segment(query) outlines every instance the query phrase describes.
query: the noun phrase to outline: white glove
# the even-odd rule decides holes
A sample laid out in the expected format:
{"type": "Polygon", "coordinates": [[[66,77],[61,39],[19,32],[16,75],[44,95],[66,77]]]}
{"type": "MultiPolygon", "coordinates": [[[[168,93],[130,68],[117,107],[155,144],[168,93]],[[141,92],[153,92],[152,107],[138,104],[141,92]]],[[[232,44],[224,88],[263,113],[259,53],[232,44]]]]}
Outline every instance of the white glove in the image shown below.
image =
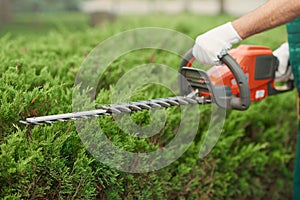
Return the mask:
{"type": "Polygon", "coordinates": [[[277,57],[279,61],[279,64],[278,69],[275,73],[275,81],[278,82],[285,82],[289,80],[289,79],[293,80],[293,76],[291,68],[289,65],[289,46],[287,42],[285,43],[284,43],[277,49],[273,52],[273,55],[277,57]]]}
{"type": "Polygon", "coordinates": [[[242,39],[233,27],[231,22],[227,22],[229,23],[224,24],[209,31],[197,37],[196,40],[195,44],[193,48],[193,56],[200,62],[204,64],[210,65],[215,64],[219,64],[219,60],[218,56],[222,53],[221,52],[225,50],[229,50],[232,46],[232,45],[237,43],[241,41],[242,39]]]}

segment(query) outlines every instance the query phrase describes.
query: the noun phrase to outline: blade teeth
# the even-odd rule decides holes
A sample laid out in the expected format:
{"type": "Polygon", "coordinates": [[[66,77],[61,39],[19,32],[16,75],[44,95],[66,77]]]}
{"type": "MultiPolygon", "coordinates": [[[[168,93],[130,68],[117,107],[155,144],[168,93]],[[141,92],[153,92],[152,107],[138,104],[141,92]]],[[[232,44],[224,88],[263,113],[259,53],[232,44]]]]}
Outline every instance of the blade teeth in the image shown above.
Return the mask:
{"type": "Polygon", "coordinates": [[[189,104],[188,101],[183,100],[185,99],[178,98],[178,101],[180,105],[185,105],[189,104]]]}
{"type": "Polygon", "coordinates": [[[121,114],[122,112],[119,110],[113,107],[109,107],[109,109],[108,110],[113,113],[117,114],[121,114]]]}
{"type": "Polygon", "coordinates": [[[134,102],[130,105],[134,105],[132,106],[139,108],[139,110],[145,109],[149,109],[148,110],[153,108],[149,105],[148,104],[146,101],[142,101],[140,102],[134,102]]]}
{"type": "Polygon", "coordinates": [[[130,113],[133,111],[139,111],[145,109],[149,110],[154,108],[158,108],[175,106],[193,104],[201,104],[212,102],[205,99],[196,99],[189,97],[176,96],[174,97],[154,99],[151,100],[134,102],[121,104],[115,104],[104,106],[97,106],[98,110],[93,110],[87,111],[77,112],[62,114],[47,116],[28,118],[25,121],[21,120],[19,122],[25,125],[33,125],[52,124],[58,121],[65,122],[69,120],[88,119],[94,117],[98,117],[104,115],[118,114],[125,113],[130,113]]]}
{"type": "Polygon", "coordinates": [[[128,105],[130,106],[129,107],[133,110],[139,111],[143,109],[139,107],[133,103],[128,105]]]}
{"type": "Polygon", "coordinates": [[[174,106],[176,106],[180,105],[178,102],[170,98],[165,100],[167,101],[167,102],[174,106]]]}
{"type": "Polygon", "coordinates": [[[163,107],[170,107],[170,104],[159,99],[155,100],[153,100],[153,102],[158,104],[162,106],[163,107]]]}
{"type": "Polygon", "coordinates": [[[32,124],[26,121],[20,120],[19,122],[25,125],[30,125],[32,124]]]}
{"type": "Polygon", "coordinates": [[[153,108],[161,108],[163,107],[159,104],[152,101],[149,101],[148,104],[153,108]]]}
{"type": "Polygon", "coordinates": [[[122,111],[118,110],[119,109],[113,106],[115,105],[112,105],[108,106],[97,106],[97,109],[103,109],[108,111],[109,112],[117,114],[120,114],[121,112],[122,111]]]}
{"type": "Polygon", "coordinates": [[[113,107],[119,110],[119,111],[129,113],[133,111],[126,106],[128,105],[118,105],[113,107]]]}
{"type": "Polygon", "coordinates": [[[195,104],[199,103],[195,100],[191,98],[186,98],[188,97],[184,98],[184,100],[188,102],[190,104],[195,104]]]}

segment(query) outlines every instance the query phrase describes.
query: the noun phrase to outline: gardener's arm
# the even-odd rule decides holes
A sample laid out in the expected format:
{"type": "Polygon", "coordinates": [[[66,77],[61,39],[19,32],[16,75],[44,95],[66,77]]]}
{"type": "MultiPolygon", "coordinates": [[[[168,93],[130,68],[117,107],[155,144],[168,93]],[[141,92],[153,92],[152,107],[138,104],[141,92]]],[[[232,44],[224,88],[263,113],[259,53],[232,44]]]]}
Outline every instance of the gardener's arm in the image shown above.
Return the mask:
{"type": "Polygon", "coordinates": [[[255,10],[247,14],[232,22],[233,26],[242,39],[244,39],[250,36],[278,26],[286,23],[300,16],[300,0],[270,0],[255,10]]]}
{"type": "Polygon", "coordinates": [[[226,49],[230,49],[232,45],[237,43],[243,39],[253,35],[286,23],[300,16],[300,0],[269,0],[269,1],[255,10],[237,19],[231,23],[231,22],[225,24],[215,28],[197,37],[196,42],[193,49],[193,54],[197,60],[205,64],[215,64],[218,60],[218,56],[222,50],[226,49]]]}

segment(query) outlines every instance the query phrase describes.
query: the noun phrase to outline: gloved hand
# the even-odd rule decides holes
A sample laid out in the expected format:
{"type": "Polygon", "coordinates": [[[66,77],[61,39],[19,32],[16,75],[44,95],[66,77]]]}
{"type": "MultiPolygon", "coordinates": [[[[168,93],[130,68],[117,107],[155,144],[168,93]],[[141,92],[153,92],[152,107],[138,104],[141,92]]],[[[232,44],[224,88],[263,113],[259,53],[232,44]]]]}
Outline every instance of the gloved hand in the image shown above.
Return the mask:
{"type": "Polygon", "coordinates": [[[273,52],[273,55],[277,57],[279,61],[279,65],[277,70],[275,73],[275,81],[278,82],[285,82],[289,80],[289,79],[293,80],[293,75],[292,73],[291,66],[289,66],[289,46],[287,42],[285,43],[284,43],[277,49],[273,52]]]}
{"type": "Polygon", "coordinates": [[[214,64],[219,64],[219,60],[218,57],[224,49],[225,50],[229,50],[232,46],[232,45],[237,43],[241,41],[242,39],[233,27],[231,22],[227,22],[229,23],[224,24],[209,31],[197,37],[196,40],[195,44],[193,48],[193,55],[197,60],[203,64],[211,65],[214,64]]]}

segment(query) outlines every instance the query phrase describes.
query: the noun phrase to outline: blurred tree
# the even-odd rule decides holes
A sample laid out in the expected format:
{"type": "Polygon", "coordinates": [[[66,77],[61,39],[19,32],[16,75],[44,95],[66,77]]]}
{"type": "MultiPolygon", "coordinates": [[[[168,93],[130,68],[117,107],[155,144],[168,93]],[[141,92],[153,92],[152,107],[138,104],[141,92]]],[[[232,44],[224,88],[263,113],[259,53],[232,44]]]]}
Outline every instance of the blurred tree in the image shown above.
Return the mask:
{"type": "Polygon", "coordinates": [[[66,0],[62,1],[64,4],[64,9],[68,11],[77,11],[81,8],[79,8],[80,4],[80,0],[66,0]]]}
{"type": "Polygon", "coordinates": [[[10,22],[12,18],[12,16],[11,1],[9,0],[0,0],[0,25],[2,25],[2,24],[10,22]]]}
{"type": "Polygon", "coordinates": [[[190,9],[190,5],[191,1],[189,0],[184,0],[184,12],[188,12],[190,11],[189,7],[190,9]]]}
{"type": "Polygon", "coordinates": [[[219,13],[222,14],[226,13],[225,6],[225,0],[219,0],[219,7],[220,5],[219,9],[219,13]]]}
{"type": "Polygon", "coordinates": [[[13,5],[13,10],[17,11],[18,12],[34,12],[63,11],[78,11],[79,9],[80,4],[81,0],[11,0],[13,5]]]}

